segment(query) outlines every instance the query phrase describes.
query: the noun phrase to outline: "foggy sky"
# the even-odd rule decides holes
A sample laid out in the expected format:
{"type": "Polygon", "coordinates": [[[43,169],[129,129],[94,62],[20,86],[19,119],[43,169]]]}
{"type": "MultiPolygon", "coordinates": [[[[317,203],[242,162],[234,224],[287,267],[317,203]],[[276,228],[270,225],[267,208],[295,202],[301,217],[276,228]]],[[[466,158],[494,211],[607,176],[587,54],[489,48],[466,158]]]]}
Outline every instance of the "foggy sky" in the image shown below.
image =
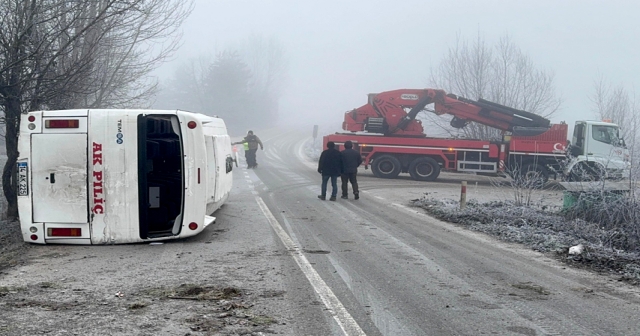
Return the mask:
{"type": "MultiPolygon", "coordinates": [[[[480,34],[490,46],[506,34],[528,55],[539,68],[554,71],[557,93],[563,97],[561,109],[552,119],[553,123],[564,120],[571,124],[577,119],[596,119],[589,98],[594,92],[594,81],[601,75],[614,84],[622,84],[633,92],[640,72],[640,60],[638,40],[640,33],[640,1],[473,1],[437,1],[325,0],[319,1],[293,0],[197,0],[195,9],[183,28],[183,44],[173,62],[205,53],[213,54],[254,34],[276,38],[285,45],[290,59],[290,72],[287,90],[280,103],[280,120],[317,122],[326,121],[342,122],[343,112],[364,105],[367,93],[404,88],[430,88],[428,80],[431,67],[435,68],[459,35],[470,40],[480,34]]],[[[159,72],[161,79],[171,73],[176,64],[163,65],[159,72]]]]}

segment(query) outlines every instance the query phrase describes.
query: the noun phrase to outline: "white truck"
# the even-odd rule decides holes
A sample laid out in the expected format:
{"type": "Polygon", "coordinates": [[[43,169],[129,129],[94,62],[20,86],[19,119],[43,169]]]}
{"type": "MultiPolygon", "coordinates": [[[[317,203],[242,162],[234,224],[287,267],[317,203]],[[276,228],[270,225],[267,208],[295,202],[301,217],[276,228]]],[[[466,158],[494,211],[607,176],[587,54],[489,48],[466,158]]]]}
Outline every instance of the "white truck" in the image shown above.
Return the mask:
{"type": "Polygon", "coordinates": [[[613,123],[596,121],[577,121],[575,125],[573,136],[570,144],[567,149],[570,158],[563,170],[563,174],[568,181],[584,181],[606,179],[623,179],[629,177],[630,169],[630,158],[629,151],[624,140],[620,135],[619,126],[613,123]]]}

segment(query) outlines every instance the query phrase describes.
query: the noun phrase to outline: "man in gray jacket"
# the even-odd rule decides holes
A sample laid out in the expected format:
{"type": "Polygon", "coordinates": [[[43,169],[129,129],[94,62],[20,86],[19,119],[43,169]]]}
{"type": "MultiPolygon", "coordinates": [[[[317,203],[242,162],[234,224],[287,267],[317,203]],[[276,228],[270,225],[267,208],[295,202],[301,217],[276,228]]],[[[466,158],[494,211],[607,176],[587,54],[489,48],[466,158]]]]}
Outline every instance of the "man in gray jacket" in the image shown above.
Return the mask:
{"type": "Polygon", "coordinates": [[[342,157],[342,161],[343,167],[341,176],[342,188],[342,194],[341,198],[346,199],[348,198],[348,184],[350,181],[352,186],[354,197],[357,201],[359,198],[359,193],[357,179],[357,170],[362,162],[362,158],[359,152],[353,149],[353,145],[352,141],[348,140],[344,144],[345,149],[341,153],[342,157]]]}

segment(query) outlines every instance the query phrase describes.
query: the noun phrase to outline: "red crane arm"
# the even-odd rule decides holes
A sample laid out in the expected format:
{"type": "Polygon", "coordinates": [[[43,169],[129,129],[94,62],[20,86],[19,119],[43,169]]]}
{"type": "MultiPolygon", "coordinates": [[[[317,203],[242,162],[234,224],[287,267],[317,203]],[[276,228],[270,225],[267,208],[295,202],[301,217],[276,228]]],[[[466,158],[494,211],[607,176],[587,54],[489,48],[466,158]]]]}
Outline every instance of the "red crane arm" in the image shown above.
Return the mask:
{"type": "Polygon", "coordinates": [[[415,119],[418,113],[424,110],[427,105],[434,104],[433,112],[439,115],[448,114],[455,116],[450,123],[454,127],[461,128],[471,121],[476,122],[505,131],[513,131],[514,127],[534,127],[547,128],[551,125],[549,120],[532,113],[515,109],[481,99],[475,101],[450,94],[438,89],[404,89],[384,92],[369,96],[369,103],[346,113],[343,125],[343,129],[354,132],[363,131],[388,135],[409,136],[424,136],[423,128],[419,120],[415,119]]]}

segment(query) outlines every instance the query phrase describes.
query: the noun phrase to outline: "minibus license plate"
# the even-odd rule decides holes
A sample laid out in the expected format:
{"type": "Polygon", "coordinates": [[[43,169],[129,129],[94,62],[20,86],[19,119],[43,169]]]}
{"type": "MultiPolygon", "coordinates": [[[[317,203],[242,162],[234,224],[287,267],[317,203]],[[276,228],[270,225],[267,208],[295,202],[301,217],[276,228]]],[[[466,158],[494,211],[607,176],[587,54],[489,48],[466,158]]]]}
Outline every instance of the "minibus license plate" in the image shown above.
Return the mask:
{"type": "Polygon", "coordinates": [[[28,181],[27,176],[28,166],[27,162],[19,162],[18,165],[18,196],[27,196],[28,194],[28,181]]]}

